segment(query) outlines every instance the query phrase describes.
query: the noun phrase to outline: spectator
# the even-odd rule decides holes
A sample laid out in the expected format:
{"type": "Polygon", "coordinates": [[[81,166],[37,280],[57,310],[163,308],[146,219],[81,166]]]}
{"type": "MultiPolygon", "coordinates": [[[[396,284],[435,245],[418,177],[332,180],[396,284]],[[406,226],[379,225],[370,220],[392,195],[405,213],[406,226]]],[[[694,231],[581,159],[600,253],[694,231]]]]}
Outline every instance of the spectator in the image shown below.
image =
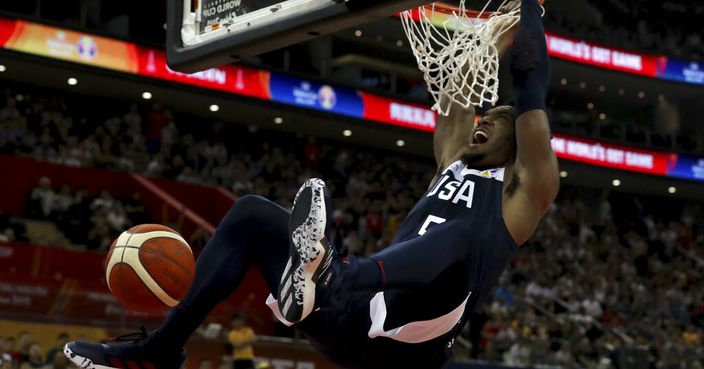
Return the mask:
{"type": "Polygon", "coordinates": [[[0,242],[5,242],[9,243],[17,241],[16,240],[15,231],[11,228],[7,228],[3,230],[2,229],[2,233],[0,233],[0,242]]]}
{"type": "Polygon", "coordinates": [[[105,190],[100,192],[100,196],[94,199],[89,207],[93,210],[99,209],[103,209],[106,211],[110,211],[113,207],[115,202],[112,196],[109,191],[105,190]]]}
{"type": "Polygon", "coordinates": [[[125,210],[123,206],[120,202],[116,202],[114,206],[107,212],[107,221],[113,231],[121,232],[128,228],[130,224],[125,210]]]}
{"type": "Polygon", "coordinates": [[[52,213],[52,209],[56,195],[51,186],[51,180],[47,177],[41,177],[39,180],[38,186],[32,189],[30,196],[30,208],[29,206],[30,215],[38,219],[48,219],[52,213]]]}
{"type": "Polygon", "coordinates": [[[13,362],[17,362],[20,358],[20,355],[16,350],[15,346],[16,342],[14,337],[9,336],[5,338],[4,343],[4,347],[0,348],[0,354],[7,354],[11,356],[13,361],[13,362]]]}
{"type": "Polygon", "coordinates": [[[587,315],[588,315],[595,319],[599,319],[603,314],[603,310],[600,303],[592,297],[588,297],[582,301],[582,307],[587,315]]]}
{"type": "Polygon", "coordinates": [[[74,199],[69,186],[67,185],[63,185],[58,193],[54,196],[54,200],[52,206],[52,213],[59,221],[64,219],[69,209],[73,204],[74,199]]]}
{"type": "Polygon", "coordinates": [[[66,356],[61,352],[59,354],[55,355],[53,360],[52,361],[48,363],[49,365],[45,368],[50,369],[66,369],[70,367],[74,367],[66,356]]]}
{"type": "Polygon", "coordinates": [[[254,332],[250,327],[246,326],[244,316],[241,314],[236,314],[231,321],[231,329],[228,335],[228,340],[233,348],[232,358],[233,356],[233,369],[254,369],[254,355],[252,345],[256,338],[254,332]]]}
{"type": "Polygon", "coordinates": [[[163,109],[162,105],[157,103],[152,106],[152,110],[148,113],[145,120],[147,124],[147,132],[146,136],[147,140],[147,146],[150,152],[154,153],[160,150],[162,131],[170,122],[170,118],[163,109]]]}
{"type": "Polygon", "coordinates": [[[0,353],[0,369],[14,369],[15,367],[14,361],[11,355],[10,355],[6,353],[0,353]]]}
{"type": "Polygon", "coordinates": [[[53,364],[56,356],[63,356],[63,348],[69,341],[69,335],[65,332],[61,332],[57,338],[57,342],[56,346],[51,348],[47,351],[46,358],[46,364],[50,365],[53,364]]]}
{"type": "Polygon", "coordinates": [[[44,358],[42,354],[42,350],[40,345],[36,342],[31,341],[29,345],[27,358],[23,360],[20,365],[20,369],[35,369],[44,368],[45,364],[44,358]]]}
{"type": "Polygon", "coordinates": [[[139,111],[139,105],[135,103],[130,105],[130,109],[123,117],[123,122],[127,125],[126,134],[129,136],[142,135],[142,126],[141,128],[142,117],[139,111]]]}
{"type": "Polygon", "coordinates": [[[18,334],[17,351],[16,351],[19,355],[18,359],[20,363],[29,360],[31,346],[33,342],[30,333],[26,331],[23,331],[18,334]]]}

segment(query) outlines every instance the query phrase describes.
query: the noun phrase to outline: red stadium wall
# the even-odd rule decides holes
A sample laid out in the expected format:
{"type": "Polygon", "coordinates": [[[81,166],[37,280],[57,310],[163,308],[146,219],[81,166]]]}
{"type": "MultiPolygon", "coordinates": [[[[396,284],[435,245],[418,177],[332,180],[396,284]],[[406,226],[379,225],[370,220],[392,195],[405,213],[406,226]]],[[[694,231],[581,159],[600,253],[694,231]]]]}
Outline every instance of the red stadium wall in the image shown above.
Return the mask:
{"type": "MultiPolygon", "coordinates": [[[[139,321],[152,328],[162,320],[164,316],[140,316],[124,312],[108,290],[104,278],[104,255],[86,252],[19,244],[0,244],[0,316],[34,320],[48,320],[80,324],[86,323],[106,326],[135,327],[139,321]]],[[[139,191],[144,206],[151,219],[158,223],[175,222],[182,217],[183,223],[180,230],[187,240],[192,232],[200,227],[212,234],[214,227],[235,201],[234,196],[221,189],[181,183],[162,179],[154,181],[141,176],[107,170],[63,166],[22,158],[0,155],[0,165],[7,175],[0,183],[0,212],[19,217],[24,217],[29,196],[41,176],[49,177],[55,189],[66,183],[74,190],[85,189],[92,195],[97,195],[105,188],[117,198],[126,198],[139,191]],[[162,219],[166,212],[169,219],[162,219]]],[[[237,293],[216,308],[208,320],[227,324],[235,311],[244,310],[249,313],[250,323],[257,331],[267,335],[274,331],[270,312],[264,303],[268,294],[268,289],[260,272],[252,267],[237,293]]]]}
{"type": "MultiPolygon", "coordinates": [[[[61,322],[65,324],[79,324],[127,329],[133,329],[142,325],[152,328],[156,328],[164,318],[164,314],[151,315],[137,314],[126,312],[108,290],[104,277],[104,261],[105,255],[93,253],[21,244],[0,243],[0,317],[22,320],[61,322]]],[[[273,323],[270,312],[264,303],[269,290],[257,268],[251,268],[237,292],[215,309],[209,317],[208,321],[227,325],[234,312],[242,310],[247,311],[249,322],[256,331],[262,334],[271,334],[273,330],[273,323]]]]}
{"type": "Polygon", "coordinates": [[[212,225],[217,226],[222,218],[234,203],[237,199],[234,195],[222,189],[158,178],[154,178],[152,182],[182,202],[189,208],[201,216],[212,225]]]}
{"type": "MultiPolygon", "coordinates": [[[[155,223],[166,223],[177,224],[182,217],[182,222],[180,231],[188,241],[191,234],[198,228],[203,228],[210,232],[214,230],[212,224],[208,222],[182,202],[180,197],[173,196],[145,177],[107,170],[90,168],[78,168],[36,161],[29,159],[0,155],[0,166],[9,176],[13,173],[23,173],[4,180],[0,181],[0,193],[5,194],[0,199],[0,211],[17,217],[24,217],[26,210],[27,202],[33,188],[37,185],[40,178],[46,176],[52,180],[52,186],[56,189],[62,185],[67,184],[74,190],[85,189],[93,196],[97,196],[102,190],[108,190],[116,198],[126,198],[137,192],[141,193],[142,202],[149,216],[155,223]]],[[[202,198],[201,191],[186,192],[178,194],[192,203],[197,203],[202,198]]],[[[225,206],[231,206],[231,201],[225,206]]]]}
{"type": "Polygon", "coordinates": [[[93,197],[105,188],[112,193],[113,197],[120,198],[128,197],[138,190],[130,177],[122,173],[105,170],[86,168],[77,168],[43,162],[11,156],[0,155],[0,167],[6,175],[0,182],[0,190],[3,195],[0,198],[0,211],[14,216],[21,217],[25,215],[27,203],[32,189],[37,185],[40,178],[45,176],[50,178],[55,189],[64,184],[69,185],[73,191],[80,189],[86,189],[93,197]]]}

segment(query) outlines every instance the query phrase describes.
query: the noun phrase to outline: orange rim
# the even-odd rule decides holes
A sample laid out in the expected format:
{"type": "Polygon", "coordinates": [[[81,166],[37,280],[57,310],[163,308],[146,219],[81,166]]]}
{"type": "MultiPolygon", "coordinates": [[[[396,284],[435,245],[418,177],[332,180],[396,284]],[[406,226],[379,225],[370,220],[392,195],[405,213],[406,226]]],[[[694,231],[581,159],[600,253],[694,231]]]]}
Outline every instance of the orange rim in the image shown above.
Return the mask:
{"type": "MultiPolygon", "coordinates": [[[[435,12],[451,15],[454,13],[460,13],[461,11],[459,7],[445,3],[440,2],[437,2],[422,6],[427,10],[425,11],[430,11],[434,9],[435,12]]],[[[469,17],[474,18],[479,18],[486,19],[499,12],[491,12],[487,11],[483,12],[475,10],[469,9],[465,9],[464,13],[469,17]]]]}
{"type": "MultiPolygon", "coordinates": [[[[434,11],[440,13],[451,15],[454,13],[461,13],[460,8],[456,6],[441,2],[437,2],[429,4],[422,6],[428,11],[432,11],[434,6],[434,11]]],[[[500,12],[485,11],[483,12],[477,10],[469,9],[465,9],[464,13],[471,18],[478,18],[485,19],[490,17],[496,14],[500,14],[500,12]]],[[[539,4],[542,6],[544,4],[544,0],[539,0],[539,4]]]]}

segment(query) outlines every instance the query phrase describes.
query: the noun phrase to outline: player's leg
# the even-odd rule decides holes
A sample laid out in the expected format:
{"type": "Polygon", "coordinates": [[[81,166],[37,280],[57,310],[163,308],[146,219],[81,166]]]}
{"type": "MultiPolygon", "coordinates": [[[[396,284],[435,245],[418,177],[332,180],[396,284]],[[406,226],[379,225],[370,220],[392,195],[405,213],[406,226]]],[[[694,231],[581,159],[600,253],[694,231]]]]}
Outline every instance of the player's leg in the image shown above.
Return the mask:
{"type": "Polygon", "coordinates": [[[230,296],[240,285],[252,263],[256,264],[261,271],[272,294],[277,297],[278,283],[288,257],[288,239],[287,228],[289,221],[289,212],[280,206],[260,196],[245,196],[237,201],[221,221],[217,229],[198,258],[195,278],[189,293],[176,308],[171,311],[166,321],[150,339],[150,343],[167,348],[180,349],[191,334],[203,321],[215,306],[230,296]]]}
{"type": "Polygon", "coordinates": [[[412,290],[430,283],[451,266],[459,262],[468,260],[472,247],[458,247],[458,243],[453,240],[464,240],[477,239],[476,235],[472,235],[467,227],[458,220],[452,220],[429,228],[423,236],[395,244],[366,259],[359,260],[358,272],[346,282],[346,288],[353,291],[362,290],[380,291],[393,289],[412,290]]]}
{"type": "Polygon", "coordinates": [[[90,369],[99,366],[103,368],[125,368],[129,360],[156,365],[158,369],[179,368],[183,359],[182,348],[188,338],[217,304],[232,294],[240,284],[251,264],[256,263],[262,272],[271,291],[275,296],[278,289],[278,283],[289,255],[287,230],[290,215],[285,209],[259,196],[245,196],[238,200],[225,216],[198,258],[195,278],[189,294],[171,311],[167,320],[154,334],[148,337],[139,337],[135,342],[108,346],[83,343],[71,343],[66,346],[65,353],[77,365],[90,369]]]}
{"type": "MultiPolygon", "coordinates": [[[[282,286],[291,286],[293,302],[283,301],[287,295],[282,291],[282,298],[279,302],[287,320],[294,322],[302,320],[312,311],[314,306],[324,307],[335,302],[335,296],[347,292],[365,291],[374,292],[387,289],[412,289],[429,284],[436,279],[451,266],[468,259],[471,247],[457,247],[456,242],[447,242],[451,240],[469,240],[472,236],[466,227],[453,221],[449,221],[430,228],[423,236],[397,244],[367,259],[359,260],[353,259],[328,258],[330,247],[322,230],[327,226],[325,203],[308,200],[304,202],[299,201],[294,204],[293,214],[304,214],[297,223],[315,227],[299,227],[298,241],[294,238],[292,244],[291,255],[302,260],[282,279],[282,286]],[[314,211],[315,206],[323,208],[319,211],[314,211]],[[327,268],[328,262],[332,267],[327,268]],[[297,275],[305,276],[300,279],[297,275]],[[285,309],[291,306],[296,308],[285,309]]],[[[312,188],[311,194],[324,193],[326,187],[322,181],[315,179],[305,183],[312,188]]]]}

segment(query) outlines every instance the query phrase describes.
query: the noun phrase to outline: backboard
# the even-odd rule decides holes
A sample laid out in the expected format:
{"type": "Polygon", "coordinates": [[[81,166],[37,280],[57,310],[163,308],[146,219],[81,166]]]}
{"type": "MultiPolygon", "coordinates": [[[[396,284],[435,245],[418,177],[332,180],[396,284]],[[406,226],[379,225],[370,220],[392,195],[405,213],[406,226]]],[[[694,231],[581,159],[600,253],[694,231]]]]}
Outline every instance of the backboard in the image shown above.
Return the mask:
{"type": "Polygon", "coordinates": [[[167,57],[169,66],[175,70],[190,73],[216,66],[239,61],[272,50],[311,39],[318,36],[390,16],[400,11],[432,2],[427,0],[168,0],[167,13],[167,57]]]}

